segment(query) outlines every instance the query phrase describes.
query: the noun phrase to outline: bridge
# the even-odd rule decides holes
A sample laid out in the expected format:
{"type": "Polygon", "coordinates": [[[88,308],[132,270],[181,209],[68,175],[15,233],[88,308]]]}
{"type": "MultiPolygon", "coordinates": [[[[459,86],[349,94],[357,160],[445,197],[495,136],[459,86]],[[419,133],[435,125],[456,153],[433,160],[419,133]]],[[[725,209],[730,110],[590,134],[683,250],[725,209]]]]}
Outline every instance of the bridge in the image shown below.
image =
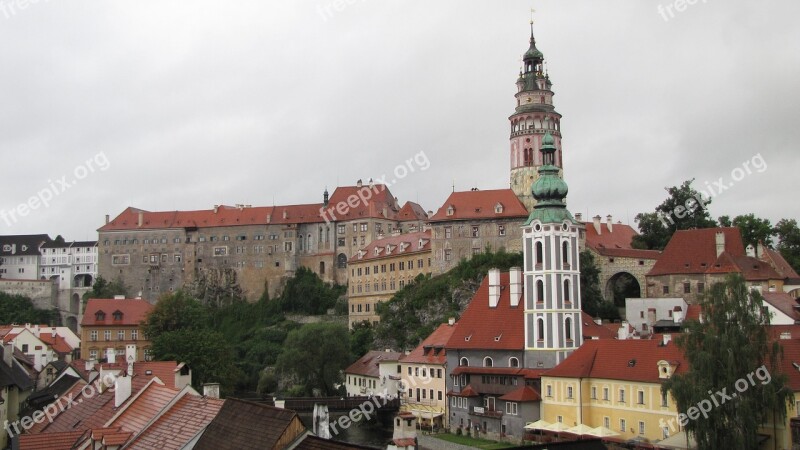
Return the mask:
{"type": "Polygon", "coordinates": [[[376,410],[382,412],[391,412],[399,410],[400,403],[399,399],[392,399],[388,400],[381,397],[377,397],[357,396],[358,397],[303,397],[285,398],[284,409],[293,410],[299,412],[312,412],[315,404],[325,404],[330,412],[344,412],[359,408],[367,403],[371,403],[373,406],[380,406],[376,410]]]}

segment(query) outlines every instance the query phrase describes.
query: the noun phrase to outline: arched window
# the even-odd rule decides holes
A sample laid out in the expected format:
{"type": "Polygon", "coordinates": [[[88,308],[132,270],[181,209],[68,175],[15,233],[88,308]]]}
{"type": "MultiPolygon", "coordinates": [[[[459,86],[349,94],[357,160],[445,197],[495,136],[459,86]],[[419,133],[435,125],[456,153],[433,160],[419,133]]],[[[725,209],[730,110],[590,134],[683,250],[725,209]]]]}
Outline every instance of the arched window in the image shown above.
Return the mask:
{"type": "Polygon", "coordinates": [[[568,317],[567,317],[564,322],[565,326],[565,335],[567,340],[570,341],[573,339],[572,332],[572,319],[568,317]]]}
{"type": "Polygon", "coordinates": [[[459,366],[469,366],[468,358],[464,357],[462,357],[459,361],[459,366]]]}
{"type": "Polygon", "coordinates": [[[338,268],[346,268],[347,266],[347,257],[344,253],[340,253],[337,257],[337,262],[338,268]]]}
{"type": "Polygon", "coordinates": [[[535,250],[536,254],[535,264],[542,264],[543,262],[543,244],[541,241],[537,241],[539,242],[536,242],[535,250]]]}
{"type": "Polygon", "coordinates": [[[518,358],[514,357],[511,357],[509,360],[509,367],[515,368],[519,367],[519,362],[518,358]]]}
{"type": "Polygon", "coordinates": [[[570,284],[569,280],[564,280],[563,286],[564,292],[563,296],[565,302],[569,302],[571,301],[570,296],[570,284]]]}
{"type": "Polygon", "coordinates": [[[569,246],[567,242],[564,242],[562,246],[562,259],[563,263],[565,266],[569,264],[569,246]]]}
{"type": "Polygon", "coordinates": [[[540,317],[537,321],[537,338],[540,342],[544,340],[545,333],[544,328],[544,320],[540,317]]]}
{"type": "Polygon", "coordinates": [[[493,362],[492,358],[491,358],[487,356],[487,357],[484,358],[483,363],[484,367],[493,367],[493,362]]]}
{"type": "Polygon", "coordinates": [[[542,280],[538,280],[536,284],[537,292],[536,302],[544,302],[544,284],[542,280]]]}

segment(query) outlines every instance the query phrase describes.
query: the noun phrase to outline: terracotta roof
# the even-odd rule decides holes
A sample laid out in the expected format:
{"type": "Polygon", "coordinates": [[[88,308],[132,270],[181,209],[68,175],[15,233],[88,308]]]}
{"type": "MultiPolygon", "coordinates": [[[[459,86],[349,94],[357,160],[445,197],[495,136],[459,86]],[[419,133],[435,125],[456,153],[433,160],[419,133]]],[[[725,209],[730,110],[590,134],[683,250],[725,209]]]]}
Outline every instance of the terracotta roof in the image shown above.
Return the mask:
{"type": "Polygon", "coordinates": [[[685,230],[679,230],[675,232],[655,265],[647,275],[652,276],[675,274],[702,274],[707,272],[718,260],[716,249],[716,233],[721,231],[725,235],[725,251],[734,257],[745,256],[745,251],[739,229],[734,227],[685,230]]]}
{"type": "Polygon", "coordinates": [[[73,446],[81,437],[86,432],[80,430],[61,433],[33,434],[22,434],[19,438],[19,450],[71,450],[73,446]]]}
{"type": "Polygon", "coordinates": [[[397,439],[393,439],[393,444],[399,447],[407,447],[414,446],[418,443],[414,440],[416,439],[408,438],[399,438],[397,439]]]}
{"type": "Polygon", "coordinates": [[[533,388],[529,386],[520,386],[520,387],[500,397],[500,400],[516,402],[527,402],[540,401],[541,397],[540,393],[533,388]]]}
{"type": "Polygon", "coordinates": [[[610,232],[608,228],[607,222],[601,222],[600,227],[600,235],[594,227],[594,222],[584,222],[586,233],[586,245],[600,255],[612,257],[622,257],[642,259],[657,259],[661,256],[661,251],[633,249],[631,245],[632,240],[638,233],[630,226],[619,223],[613,224],[610,232]]]}
{"type": "MultiPolygon", "coordinates": [[[[78,380],[74,385],[61,395],[62,398],[67,399],[69,398],[74,399],[80,395],[82,389],[88,384],[83,380],[78,380]]],[[[44,421],[40,423],[36,423],[27,431],[31,434],[38,434],[43,432],[46,427],[51,423],[47,421],[44,421]]],[[[86,428],[79,428],[79,430],[86,430],[86,428]]],[[[65,430],[68,431],[76,431],[74,430],[65,430]]],[[[52,431],[56,433],[56,430],[52,431]]]]}
{"type": "Polygon", "coordinates": [[[106,446],[116,446],[124,444],[129,439],[132,437],[132,433],[121,432],[115,433],[105,434],[102,439],[102,444],[106,446]]]}
{"type": "Polygon", "coordinates": [[[462,389],[458,392],[451,391],[447,393],[448,396],[465,397],[478,397],[479,395],[475,389],[470,385],[468,385],[462,389]]]}
{"type": "Polygon", "coordinates": [[[346,369],[344,373],[377,378],[379,375],[379,363],[383,361],[399,361],[403,354],[398,352],[377,351],[373,350],[364,355],[346,369]]]}
{"type": "Polygon", "coordinates": [[[783,278],[794,279],[800,278],[800,276],[785,259],[780,252],[771,249],[767,247],[764,247],[764,251],[762,258],[770,264],[783,278]]]}
{"type": "Polygon", "coordinates": [[[592,338],[605,339],[615,339],[619,335],[613,330],[606,326],[597,324],[591,316],[585,312],[581,312],[583,336],[585,340],[592,338]]]}
{"type": "Polygon", "coordinates": [[[66,354],[70,353],[74,350],[66,341],[63,337],[57,334],[55,336],[49,333],[40,332],[39,339],[43,342],[49,346],[56,352],[62,354],[66,354]]]}
{"type": "Polygon", "coordinates": [[[349,186],[337,187],[331,195],[326,211],[331,211],[327,214],[330,220],[341,221],[369,218],[380,218],[395,219],[399,210],[398,206],[388,187],[382,184],[364,184],[360,186],[349,186]],[[344,210],[345,214],[339,212],[344,210]]]}
{"type": "Polygon", "coordinates": [[[110,299],[89,299],[85,308],[84,314],[80,326],[138,326],[146,317],[153,307],[150,303],[145,300],[137,299],[126,299],[122,300],[110,299]],[[114,314],[117,310],[123,313],[121,320],[114,320],[114,314]],[[104,314],[104,320],[98,320],[97,313],[102,311],[104,314]]]}
{"type": "Polygon", "coordinates": [[[442,324],[419,345],[400,360],[404,363],[417,363],[443,365],[446,361],[446,352],[445,347],[453,332],[458,325],[457,323],[452,326],[448,324],[442,324]]]}
{"type": "Polygon", "coordinates": [[[224,400],[210,398],[187,394],[182,397],[133,440],[128,444],[127,449],[134,450],[178,450],[182,448],[212,421],[216,416],[224,403],[224,400]]]}
{"type": "Polygon", "coordinates": [[[626,381],[661,383],[657,363],[662,360],[672,363],[677,363],[676,373],[683,373],[688,369],[688,365],[685,361],[684,355],[673,341],[662,347],[660,338],[650,340],[586,340],[581,347],[568,356],[566,360],[543,375],[549,377],[612,379],[626,381]]]}
{"type": "Polygon", "coordinates": [[[431,233],[429,229],[426,231],[403,234],[383,238],[372,242],[367,246],[359,250],[354,256],[350,258],[350,263],[355,263],[405,255],[410,255],[423,252],[430,252],[431,248],[431,233]],[[421,239],[423,243],[422,248],[419,245],[421,239]],[[403,248],[401,251],[401,244],[403,248]]]}
{"type": "MultiPolygon", "coordinates": [[[[175,370],[184,364],[173,361],[141,361],[134,363],[133,371],[134,375],[141,375],[149,378],[156,377],[168,388],[176,388],[175,383],[175,370]]],[[[105,370],[116,370],[123,371],[127,370],[127,364],[123,362],[116,362],[114,363],[99,363],[95,365],[96,370],[102,369],[105,370]]]]}
{"type": "Polygon", "coordinates": [[[526,218],[529,214],[525,207],[511,189],[501,189],[497,190],[453,192],[430,220],[431,222],[461,220],[507,218],[526,218]],[[499,203],[502,207],[502,212],[497,213],[495,208],[499,203]],[[448,217],[447,212],[451,206],[454,213],[448,217]]]}
{"type": "Polygon", "coordinates": [[[795,298],[787,293],[779,292],[766,292],[762,294],[766,302],[796,321],[800,321],[800,305],[795,298]]]}
{"type": "Polygon", "coordinates": [[[228,398],[216,416],[209,424],[194,447],[195,450],[215,450],[225,448],[245,450],[250,449],[256,450],[273,449],[280,439],[293,440],[306,431],[295,412],[274,407],[237,399],[228,398]]]}
{"type": "Polygon", "coordinates": [[[401,221],[427,221],[428,217],[424,209],[418,204],[413,202],[407,201],[397,214],[396,220],[401,221]]]}
{"type": "Polygon", "coordinates": [[[457,326],[447,344],[445,348],[452,349],[514,350],[524,350],[524,305],[522,299],[517,307],[511,307],[510,300],[509,273],[500,273],[501,294],[498,305],[494,308],[489,307],[489,286],[488,275],[483,281],[459,320],[457,326]]]}
{"type": "Polygon", "coordinates": [[[352,449],[359,450],[363,449],[374,450],[374,448],[339,441],[324,439],[311,435],[307,435],[293,450],[345,450],[352,449]]]}
{"type": "Polygon", "coordinates": [[[152,383],[137,394],[121,414],[105,425],[112,427],[119,427],[122,431],[137,434],[144,429],[147,424],[166,406],[171,402],[179,395],[181,391],[156,384],[152,383]]]}
{"type": "Polygon", "coordinates": [[[702,309],[701,305],[695,304],[689,304],[687,308],[686,314],[684,320],[692,320],[699,321],[702,313],[702,309]]]}

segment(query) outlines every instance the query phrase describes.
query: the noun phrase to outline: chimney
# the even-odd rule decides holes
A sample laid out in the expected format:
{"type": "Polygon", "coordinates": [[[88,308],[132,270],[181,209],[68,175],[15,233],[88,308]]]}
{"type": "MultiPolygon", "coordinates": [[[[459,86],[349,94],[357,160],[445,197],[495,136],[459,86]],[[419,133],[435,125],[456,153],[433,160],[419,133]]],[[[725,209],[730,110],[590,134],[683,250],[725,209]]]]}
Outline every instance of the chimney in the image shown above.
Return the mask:
{"type": "Polygon", "coordinates": [[[108,224],[110,221],[110,217],[107,213],[105,216],[105,224],[108,224]]]}
{"type": "Polygon", "coordinates": [[[603,321],[602,323],[602,318],[598,317],[599,318],[595,318],[594,321],[597,325],[601,325],[602,327],[603,321]]]}
{"type": "Polygon", "coordinates": [[[575,213],[575,217],[576,221],[581,222],[582,222],[582,213],[575,213]]]}
{"type": "Polygon", "coordinates": [[[595,230],[598,235],[602,235],[601,224],[601,216],[598,215],[593,217],[593,223],[595,230]]]}
{"type": "Polygon", "coordinates": [[[204,397],[217,399],[220,398],[220,383],[203,383],[203,393],[204,397]]]}
{"type": "Polygon", "coordinates": [[[89,372],[94,370],[95,362],[97,361],[93,360],[95,359],[85,360],[85,369],[88,373],[89,372]]]}
{"type": "Polygon", "coordinates": [[[488,271],[489,283],[489,305],[492,309],[498,306],[500,295],[500,273],[499,269],[493,268],[488,271]]]}
{"type": "Polygon", "coordinates": [[[329,194],[326,188],[323,194],[323,206],[326,207],[328,206],[329,202],[329,194]]]}
{"type": "Polygon", "coordinates": [[[286,209],[284,209],[282,215],[284,220],[288,218],[288,213],[286,209]]]}
{"type": "Polygon", "coordinates": [[[144,213],[141,211],[139,211],[138,214],[138,227],[141,227],[143,224],[143,219],[144,213]]]}
{"type": "Polygon", "coordinates": [[[764,257],[765,253],[765,248],[763,242],[759,241],[757,245],[757,257],[762,258],[764,257]]]}
{"type": "Polygon", "coordinates": [[[13,363],[13,357],[14,347],[13,343],[4,343],[3,346],[3,361],[8,367],[12,367],[13,363]]]}
{"type": "Polygon", "coordinates": [[[214,214],[217,214],[218,213],[219,207],[221,205],[214,205],[213,210],[214,214]]]}
{"type": "Polygon", "coordinates": [[[613,220],[612,215],[608,215],[606,218],[606,222],[608,230],[611,234],[613,231],[613,220]]]}
{"type": "Polygon", "coordinates": [[[626,321],[622,321],[621,325],[618,331],[618,339],[620,340],[624,340],[628,339],[629,335],[629,329],[628,322],[626,321]]]}
{"type": "Polygon", "coordinates": [[[128,371],[128,376],[133,376],[133,365],[136,361],[137,355],[137,345],[133,344],[126,345],[125,362],[127,363],[128,371]]]}
{"type": "Polygon", "coordinates": [[[725,250],[725,236],[724,232],[720,231],[719,230],[716,234],[716,254],[718,258],[725,250]]]}
{"type": "Polygon", "coordinates": [[[510,304],[513,308],[518,306],[522,296],[522,269],[519,267],[512,267],[509,272],[510,280],[510,304]]]}
{"type": "Polygon", "coordinates": [[[679,324],[683,322],[683,312],[681,307],[680,306],[676,306],[673,311],[673,321],[675,324],[679,324]]]}
{"type": "Polygon", "coordinates": [[[38,339],[40,336],[40,328],[38,324],[35,324],[31,330],[35,337],[36,336],[38,339]]]}
{"type": "Polygon", "coordinates": [[[450,326],[454,326],[455,322],[455,318],[454,317],[450,317],[448,320],[448,325],[450,326]]]}
{"type": "Polygon", "coordinates": [[[267,214],[266,222],[269,223],[271,223],[271,214],[267,214]]]}
{"type": "Polygon", "coordinates": [[[667,346],[670,341],[671,343],[672,338],[671,334],[663,334],[662,337],[662,344],[663,346],[667,346]]]}
{"type": "Polygon", "coordinates": [[[749,244],[746,248],[746,252],[747,256],[755,258],[756,256],[756,252],[755,247],[751,244],[749,244]]]}
{"type": "Polygon", "coordinates": [[[114,364],[115,362],[115,357],[116,353],[114,348],[107,348],[106,353],[106,358],[108,363],[110,364],[114,364]]]}
{"type": "Polygon", "coordinates": [[[119,408],[130,396],[132,391],[131,380],[132,378],[123,373],[114,379],[115,397],[115,403],[114,401],[115,408],[119,408]]]}
{"type": "Polygon", "coordinates": [[[363,184],[361,179],[358,179],[356,185],[357,188],[361,188],[363,184]]]}
{"type": "Polygon", "coordinates": [[[125,296],[123,295],[114,295],[114,300],[124,300],[125,298],[125,296]]]}

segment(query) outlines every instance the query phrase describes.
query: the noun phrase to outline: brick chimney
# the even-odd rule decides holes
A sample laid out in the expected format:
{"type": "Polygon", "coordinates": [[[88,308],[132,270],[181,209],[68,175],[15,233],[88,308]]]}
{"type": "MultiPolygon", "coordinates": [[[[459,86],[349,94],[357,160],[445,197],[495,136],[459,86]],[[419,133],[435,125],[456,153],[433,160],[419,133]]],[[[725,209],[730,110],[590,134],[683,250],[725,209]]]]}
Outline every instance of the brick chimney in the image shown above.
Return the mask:
{"type": "Polygon", "coordinates": [[[500,295],[500,273],[499,269],[494,268],[489,270],[488,274],[489,280],[489,305],[492,309],[498,306],[500,295]]]}

